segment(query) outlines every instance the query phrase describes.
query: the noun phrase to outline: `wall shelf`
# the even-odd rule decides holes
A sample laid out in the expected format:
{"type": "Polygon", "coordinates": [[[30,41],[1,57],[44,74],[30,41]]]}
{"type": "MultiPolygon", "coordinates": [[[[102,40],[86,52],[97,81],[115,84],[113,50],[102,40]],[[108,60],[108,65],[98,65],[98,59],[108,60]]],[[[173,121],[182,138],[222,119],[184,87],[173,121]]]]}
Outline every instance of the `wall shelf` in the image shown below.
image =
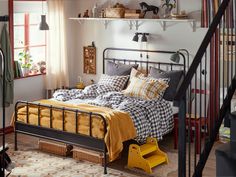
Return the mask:
{"type": "Polygon", "coordinates": [[[166,30],[168,22],[169,23],[189,23],[191,28],[192,28],[193,32],[197,31],[196,30],[196,20],[194,19],[135,19],[117,18],[68,18],[71,20],[75,20],[79,22],[79,24],[81,24],[86,21],[100,21],[104,23],[105,29],[107,29],[109,24],[114,21],[122,21],[127,22],[128,25],[130,30],[132,30],[134,27],[137,31],[138,30],[140,26],[146,22],[155,22],[160,24],[164,32],[166,30]]]}

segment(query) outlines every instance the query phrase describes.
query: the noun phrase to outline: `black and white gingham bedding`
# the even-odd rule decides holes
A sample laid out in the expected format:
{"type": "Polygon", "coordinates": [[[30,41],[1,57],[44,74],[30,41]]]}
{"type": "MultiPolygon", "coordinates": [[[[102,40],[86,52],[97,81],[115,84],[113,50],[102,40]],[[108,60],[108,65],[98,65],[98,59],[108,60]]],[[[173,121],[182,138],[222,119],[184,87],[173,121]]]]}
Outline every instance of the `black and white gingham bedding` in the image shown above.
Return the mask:
{"type": "Polygon", "coordinates": [[[124,111],[129,113],[132,119],[135,126],[137,132],[137,136],[136,140],[141,143],[145,141],[148,136],[155,137],[159,140],[161,140],[165,134],[169,133],[173,128],[174,125],[173,120],[173,114],[171,106],[169,102],[163,99],[151,100],[145,100],[137,98],[126,96],[121,92],[117,92],[114,88],[107,89],[109,88],[99,85],[95,84],[90,86],[83,90],[79,90],[75,89],[71,90],[59,90],[54,93],[54,99],[61,101],[65,101],[68,103],[81,103],[81,100],[88,99],[86,103],[99,106],[103,106],[124,111]]]}

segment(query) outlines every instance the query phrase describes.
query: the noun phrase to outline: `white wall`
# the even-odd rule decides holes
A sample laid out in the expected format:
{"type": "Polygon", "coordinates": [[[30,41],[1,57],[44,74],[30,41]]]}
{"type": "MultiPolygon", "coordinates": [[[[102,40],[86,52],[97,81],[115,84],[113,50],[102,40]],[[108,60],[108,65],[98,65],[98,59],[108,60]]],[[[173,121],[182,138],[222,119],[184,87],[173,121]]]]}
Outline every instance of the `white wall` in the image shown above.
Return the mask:
{"type": "MultiPolygon", "coordinates": [[[[44,87],[45,89],[44,82],[44,76],[35,76],[37,77],[33,77],[20,79],[15,80],[14,85],[15,96],[14,97],[14,101],[21,100],[31,101],[40,99],[44,98],[45,94],[45,92],[44,87]]],[[[0,15],[7,15],[8,13],[8,0],[0,0],[0,15]]],[[[14,111],[14,105],[13,105],[6,109],[6,126],[9,126],[10,124],[11,119],[13,111],[14,111]]],[[[0,115],[1,119],[0,120],[0,127],[2,127],[2,110],[1,108],[0,115]]],[[[3,23],[0,23],[0,34],[1,32],[3,23]]]]}
{"type": "MultiPolygon", "coordinates": [[[[106,31],[102,21],[99,22],[95,21],[87,21],[80,25],[77,21],[69,20],[71,25],[76,25],[76,33],[72,34],[77,43],[76,45],[76,52],[73,63],[73,75],[71,78],[71,83],[74,84],[76,83],[78,75],[82,76],[84,81],[87,83],[92,79],[98,80],[102,71],[102,54],[103,50],[107,47],[139,48],[140,48],[140,44],[133,42],[132,39],[136,30],[129,30],[129,27],[127,23],[118,21],[110,23],[106,31]],[[83,74],[83,55],[82,50],[83,46],[89,45],[94,40],[97,48],[97,75],[93,75],[83,74]]],[[[151,34],[149,39],[148,48],[151,49],[167,50],[171,50],[175,51],[181,48],[185,48],[190,52],[191,58],[194,56],[207,30],[202,28],[197,28],[197,32],[193,32],[191,28],[189,23],[168,24],[166,31],[163,31],[159,23],[151,22],[146,22],[145,24],[141,25],[138,31],[141,32],[147,32],[151,34]]],[[[200,1],[190,0],[179,0],[179,10],[185,10],[191,17],[193,16],[199,20],[200,20],[200,10],[201,6],[200,1]]],[[[97,0],[77,0],[77,6],[76,11],[69,13],[73,16],[70,17],[76,17],[79,13],[83,14],[86,9],[91,9],[97,1],[100,8],[105,7],[110,3],[105,0],[95,1],[97,0]]],[[[138,4],[142,0],[119,0],[118,2],[123,3],[130,8],[139,8],[138,4]]],[[[150,0],[146,0],[147,3],[159,6],[161,1],[150,0]]],[[[200,24],[198,22],[198,27],[200,24]]]]}

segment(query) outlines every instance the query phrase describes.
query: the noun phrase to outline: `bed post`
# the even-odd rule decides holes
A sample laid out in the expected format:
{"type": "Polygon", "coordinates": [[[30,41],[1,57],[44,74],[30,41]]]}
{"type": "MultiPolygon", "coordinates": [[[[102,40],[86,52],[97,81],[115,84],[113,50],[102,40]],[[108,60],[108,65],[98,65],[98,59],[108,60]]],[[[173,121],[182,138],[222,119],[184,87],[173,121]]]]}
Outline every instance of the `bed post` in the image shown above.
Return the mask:
{"type": "Polygon", "coordinates": [[[14,150],[17,151],[18,150],[17,143],[17,133],[15,129],[15,131],[14,144],[14,150]]]}
{"type": "Polygon", "coordinates": [[[14,123],[14,127],[15,125],[14,129],[15,127],[14,134],[14,150],[17,151],[18,150],[17,143],[17,133],[16,128],[17,130],[16,124],[17,120],[17,116],[18,112],[17,114],[18,101],[15,105],[15,113],[14,117],[15,115],[14,120],[15,118],[14,123]]]}
{"type": "Polygon", "coordinates": [[[107,174],[107,151],[105,141],[104,144],[104,174],[107,174]]]}

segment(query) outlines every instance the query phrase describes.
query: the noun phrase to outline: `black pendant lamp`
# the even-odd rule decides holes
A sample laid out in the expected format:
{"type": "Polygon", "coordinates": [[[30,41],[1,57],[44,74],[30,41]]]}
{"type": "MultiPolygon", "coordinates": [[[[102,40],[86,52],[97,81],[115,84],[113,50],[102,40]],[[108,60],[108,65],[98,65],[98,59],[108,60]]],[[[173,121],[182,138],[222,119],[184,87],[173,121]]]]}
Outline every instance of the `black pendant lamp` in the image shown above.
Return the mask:
{"type": "MultiPolygon", "coordinates": [[[[39,25],[39,30],[49,30],[49,27],[46,21],[46,15],[41,15],[41,21],[39,25]]],[[[43,12],[43,0],[42,2],[42,14],[43,12]]]]}

